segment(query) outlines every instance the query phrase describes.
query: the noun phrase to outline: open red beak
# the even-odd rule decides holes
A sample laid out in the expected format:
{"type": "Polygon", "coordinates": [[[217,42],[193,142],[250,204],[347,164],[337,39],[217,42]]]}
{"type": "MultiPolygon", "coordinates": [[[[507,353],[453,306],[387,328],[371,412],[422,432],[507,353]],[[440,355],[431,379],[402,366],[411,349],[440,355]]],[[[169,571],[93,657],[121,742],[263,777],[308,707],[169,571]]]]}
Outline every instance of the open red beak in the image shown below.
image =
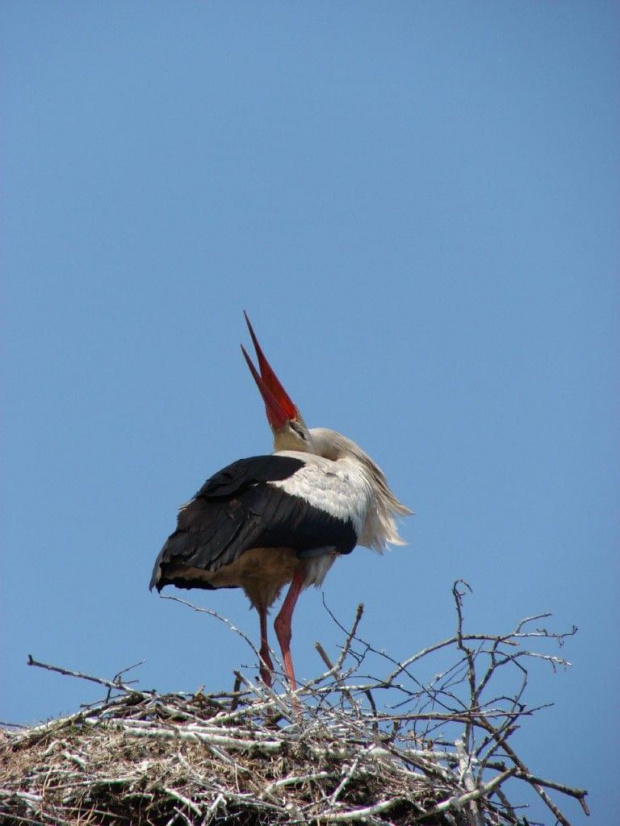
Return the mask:
{"type": "Polygon", "coordinates": [[[280,430],[290,421],[298,419],[298,411],[277,377],[266,358],[259,344],[248,317],[244,311],[245,319],[252,339],[260,370],[259,374],[242,344],[241,348],[247,363],[265,403],[267,417],[270,424],[274,430],[280,430]]]}

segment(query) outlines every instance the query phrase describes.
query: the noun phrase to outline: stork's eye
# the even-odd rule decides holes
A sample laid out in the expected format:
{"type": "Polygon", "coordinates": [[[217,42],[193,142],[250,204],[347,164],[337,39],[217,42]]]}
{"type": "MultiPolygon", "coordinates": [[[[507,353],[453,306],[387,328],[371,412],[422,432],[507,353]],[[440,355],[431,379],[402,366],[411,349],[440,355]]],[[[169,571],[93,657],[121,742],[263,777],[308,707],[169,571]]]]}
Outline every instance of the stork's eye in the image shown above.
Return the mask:
{"type": "Polygon", "coordinates": [[[291,429],[295,432],[295,434],[305,441],[307,441],[307,435],[305,431],[298,423],[294,422],[290,422],[291,429]]]}

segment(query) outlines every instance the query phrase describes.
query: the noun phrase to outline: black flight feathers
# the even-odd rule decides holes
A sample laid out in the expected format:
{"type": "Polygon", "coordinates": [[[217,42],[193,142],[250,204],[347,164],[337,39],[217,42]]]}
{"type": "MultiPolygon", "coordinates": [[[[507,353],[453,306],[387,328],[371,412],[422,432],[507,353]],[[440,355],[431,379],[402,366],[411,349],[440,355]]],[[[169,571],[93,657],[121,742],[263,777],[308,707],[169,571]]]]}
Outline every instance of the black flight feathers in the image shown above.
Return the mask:
{"type": "Polygon", "coordinates": [[[272,455],[266,455],[239,460],[224,468],[209,478],[198,492],[195,498],[202,496],[208,499],[228,498],[258,483],[272,481],[281,481],[291,476],[297,471],[304,466],[304,462],[296,458],[272,455]]]}
{"type": "Polygon", "coordinates": [[[150,586],[160,589],[172,581],[166,577],[167,563],[215,571],[232,562],[249,549],[264,547],[287,547],[296,550],[299,557],[310,556],[315,549],[329,547],[343,554],[351,552],[356,545],[357,535],[350,520],[343,521],[308,503],[305,499],[288,494],[267,482],[284,480],[303,468],[306,463],[296,458],[273,455],[265,455],[240,460],[223,469],[207,480],[195,497],[179,511],[177,528],[164,545],[156,561],[150,586]]]}

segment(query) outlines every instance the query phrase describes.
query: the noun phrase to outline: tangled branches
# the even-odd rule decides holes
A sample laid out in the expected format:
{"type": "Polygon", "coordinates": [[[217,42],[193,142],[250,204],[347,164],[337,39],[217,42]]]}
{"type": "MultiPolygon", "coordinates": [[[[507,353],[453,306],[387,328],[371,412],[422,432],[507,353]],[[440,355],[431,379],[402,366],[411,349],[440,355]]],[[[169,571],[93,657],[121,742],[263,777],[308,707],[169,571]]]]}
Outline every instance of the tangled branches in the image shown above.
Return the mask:
{"type": "Polygon", "coordinates": [[[516,779],[535,790],[558,823],[571,826],[549,792],[577,798],[586,812],[585,791],[540,778],[523,763],[510,742],[514,731],[541,708],[527,706],[528,663],[538,659],[555,669],[569,664],[559,656],[530,649],[533,643],[549,639],[561,645],[576,629],[557,635],[534,625],[547,615],[528,617],[505,635],[466,634],[463,618],[464,581],[453,586],[457,620],[456,633],[399,663],[360,638],[361,605],[335,662],[316,644],[328,670],[299,689],[294,703],[285,685],[281,694],[237,672],[233,691],[216,695],[164,695],[140,690],[122,679],[124,671],[111,681],[30,660],[31,665],[100,683],[108,690],[105,700],[67,717],[20,731],[0,734],[0,822],[45,824],[124,823],[148,826],[168,824],[305,824],[352,823],[442,826],[507,826],[527,823],[507,793],[517,791],[516,779]],[[449,654],[454,663],[425,682],[419,678],[425,664],[437,654],[449,654]],[[511,677],[511,690],[495,688],[511,677]],[[382,663],[384,676],[371,675],[382,663]]]}

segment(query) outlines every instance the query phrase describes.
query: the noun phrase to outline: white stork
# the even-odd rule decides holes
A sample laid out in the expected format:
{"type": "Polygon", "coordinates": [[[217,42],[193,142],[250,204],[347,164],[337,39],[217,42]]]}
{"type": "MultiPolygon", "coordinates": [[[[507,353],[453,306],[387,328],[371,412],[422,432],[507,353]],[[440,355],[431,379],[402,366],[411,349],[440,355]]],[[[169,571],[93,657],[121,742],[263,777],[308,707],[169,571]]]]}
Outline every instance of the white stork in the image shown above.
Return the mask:
{"type": "Polygon", "coordinates": [[[242,345],[243,353],[265,403],[267,416],[274,436],[274,453],[238,460],[209,478],[191,501],[180,508],[177,527],[165,543],[155,562],[150,588],[172,584],[180,588],[242,588],[260,617],[260,672],[263,682],[270,686],[273,667],[268,644],[267,614],[285,584],[291,583],[274,625],[290,687],[297,689],[290,649],[292,613],[301,591],[311,585],[319,586],[337,557],[351,552],[358,543],[381,553],[388,543],[405,544],[398,534],[394,518],[412,513],[393,494],[382,471],[359,446],[338,432],[323,428],[308,428],[265,357],[246,314],[246,320],[256,352],[260,374],[242,345]]]}

